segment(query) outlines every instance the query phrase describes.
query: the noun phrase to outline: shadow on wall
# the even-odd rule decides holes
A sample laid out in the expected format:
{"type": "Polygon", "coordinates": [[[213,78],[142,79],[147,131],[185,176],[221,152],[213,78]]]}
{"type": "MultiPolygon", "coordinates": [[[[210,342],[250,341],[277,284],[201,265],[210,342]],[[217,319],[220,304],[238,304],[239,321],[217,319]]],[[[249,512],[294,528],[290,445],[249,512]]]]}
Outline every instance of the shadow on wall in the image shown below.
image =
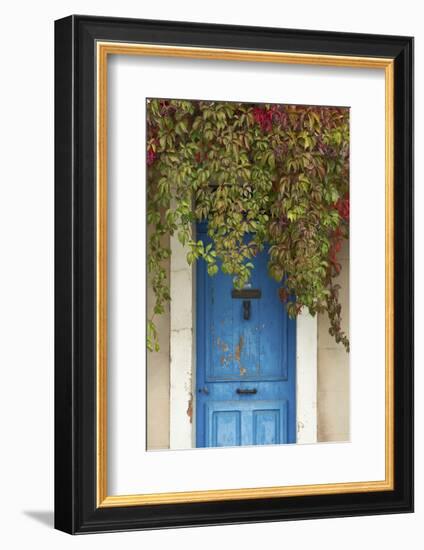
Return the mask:
{"type": "Polygon", "coordinates": [[[54,528],[54,512],[52,511],[26,510],[22,512],[26,516],[33,519],[42,524],[50,528],[54,528]]]}

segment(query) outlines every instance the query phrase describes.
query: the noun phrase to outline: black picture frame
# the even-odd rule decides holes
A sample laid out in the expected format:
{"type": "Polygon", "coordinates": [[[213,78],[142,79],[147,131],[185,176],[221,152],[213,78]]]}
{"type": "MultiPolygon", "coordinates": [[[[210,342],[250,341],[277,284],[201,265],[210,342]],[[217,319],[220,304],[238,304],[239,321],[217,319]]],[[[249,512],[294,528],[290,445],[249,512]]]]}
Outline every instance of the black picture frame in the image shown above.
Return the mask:
{"type": "Polygon", "coordinates": [[[55,22],[55,528],[72,534],[161,528],[397,513],[413,511],[413,39],[409,37],[202,24],[73,15],[55,22]],[[349,56],[388,58],[394,60],[394,316],[394,490],[386,491],[283,497],[136,506],[98,507],[96,495],[96,250],[96,104],[95,100],[96,74],[96,43],[100,40],[220,48],[349,56]]]}

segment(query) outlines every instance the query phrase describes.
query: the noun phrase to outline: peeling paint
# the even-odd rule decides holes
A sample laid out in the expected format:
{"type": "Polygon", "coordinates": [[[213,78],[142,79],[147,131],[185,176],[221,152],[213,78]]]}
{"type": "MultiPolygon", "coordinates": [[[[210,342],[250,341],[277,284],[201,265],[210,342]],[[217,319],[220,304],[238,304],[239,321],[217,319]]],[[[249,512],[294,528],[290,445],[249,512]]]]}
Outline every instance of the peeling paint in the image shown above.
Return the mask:
{"type": "Polygon", "coordinates": [[[237,345],[235,349],[235,354],[234,356],[236,361],[240,363],[240,359],[244,344],[244,339],[242,335],[240,335],[238,344],[237,345]]]}
{"type": "Polygon", "coordinates": [[[190,420],[190,423],[192,423],[193,411],[193,395],[190,391],[190,396],[186,413],[190,420]]]}
{"type": "Polygon", "coordinates": [[[225,354],[220,357],[220,362],[221,366],[226,367],[230,366],[233,357],[231,353],[226,355],[225,354]]]}
{"type": "Polygon", "coordinates": [[[221,349],[224,353],[230,350],[228,344],[219,337],[217,337],[216,342],[217,347],[221,349]]]}
{"type": "Polygon", "coordinates": [[[236,345],[234,357],[235,361],[238,363],[240,376],[244,376],[247,372],[247,369],[241,364],[240,360],[244,345],[244,339],[243,335],[240,335],[238,344],[236,345]]]}

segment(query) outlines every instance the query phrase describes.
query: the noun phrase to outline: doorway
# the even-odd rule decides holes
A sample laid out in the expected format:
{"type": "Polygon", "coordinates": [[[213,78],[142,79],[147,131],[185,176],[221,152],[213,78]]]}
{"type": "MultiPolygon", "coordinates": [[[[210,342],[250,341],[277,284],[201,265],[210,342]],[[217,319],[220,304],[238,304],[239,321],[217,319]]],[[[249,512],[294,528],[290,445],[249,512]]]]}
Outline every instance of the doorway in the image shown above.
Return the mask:
{"type": "MultiPolygon", "coordinates": [[[[196,447],[209,447],[281,444],[296,442],[296,320],[289,319],[285,308],[278,296],[279,284],[270,277],[267,270],[268,254],[264,251],[255,257],[251,280],[246,288],[237,291],[233,288],[232,277],[221,272],[212,277],[208,275],[205,262],[197,261],[196,316],[196,399],[196,447]]],[[[197,235],[206,244],[210,243],[206,226],[199,223],[197,235]]]]}

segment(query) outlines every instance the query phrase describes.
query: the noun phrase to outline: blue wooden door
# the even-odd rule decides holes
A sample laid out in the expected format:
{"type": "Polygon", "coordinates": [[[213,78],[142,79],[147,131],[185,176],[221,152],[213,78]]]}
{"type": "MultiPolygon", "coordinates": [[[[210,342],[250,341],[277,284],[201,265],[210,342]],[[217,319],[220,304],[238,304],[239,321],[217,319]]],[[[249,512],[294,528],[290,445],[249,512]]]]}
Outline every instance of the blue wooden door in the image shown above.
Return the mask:
{"type": "MultiPolygon", "coordinates": [[[[220,273],[212,277],[208,276],[204,261],[199,261],[197,267],[197,369],[196,377],[197,399],[196,427],[198,447],[280,444],[296,442],[296,384],[295,354],[296,322],[288,318],[285,308],[279,299],[278,292],[279,285],[267,274],[267,255],[264,251],[254,259],[255,265],[249,287],[240,292],[234,291],[231,276],[220,273]]],[[[198,238],[207,243],[206,227],[198,225],[198,238]]]]}

